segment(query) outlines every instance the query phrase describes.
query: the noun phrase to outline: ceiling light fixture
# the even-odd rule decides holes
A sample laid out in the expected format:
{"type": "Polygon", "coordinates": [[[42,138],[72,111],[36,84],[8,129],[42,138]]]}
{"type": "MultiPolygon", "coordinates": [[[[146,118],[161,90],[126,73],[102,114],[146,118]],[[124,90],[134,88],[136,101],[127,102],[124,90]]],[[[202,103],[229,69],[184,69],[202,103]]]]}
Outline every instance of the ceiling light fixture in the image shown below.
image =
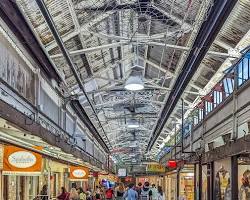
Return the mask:
{"type": "Polygon", "coordinates": [[[135,91],[143,90],[144,89],[144,85],[142,80],[140,76],[132,76],[134,75],[130,76],[127,80],[125,84],[125,88],[126,90],[135,91]]]}
{"type": "Polygon", "coordinates": [[[139,122],[137,120],[133,119],[129,121],[128,122],[127,127],[130,128],[139,128],[139,122]]]}

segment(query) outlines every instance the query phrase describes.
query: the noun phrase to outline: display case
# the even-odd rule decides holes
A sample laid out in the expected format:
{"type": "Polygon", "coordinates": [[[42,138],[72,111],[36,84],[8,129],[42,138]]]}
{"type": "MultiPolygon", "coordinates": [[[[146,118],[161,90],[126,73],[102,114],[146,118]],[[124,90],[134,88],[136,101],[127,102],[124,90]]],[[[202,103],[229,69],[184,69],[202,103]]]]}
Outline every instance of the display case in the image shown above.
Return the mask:
{"type": "Polygon", "coordinates": [[[227,159],[225,159],[217,161],[214,162],[214,199],[217,200],[231,200],[231,179],[230,181],[231,175],[231,159],[229,158],[227,159]]]}

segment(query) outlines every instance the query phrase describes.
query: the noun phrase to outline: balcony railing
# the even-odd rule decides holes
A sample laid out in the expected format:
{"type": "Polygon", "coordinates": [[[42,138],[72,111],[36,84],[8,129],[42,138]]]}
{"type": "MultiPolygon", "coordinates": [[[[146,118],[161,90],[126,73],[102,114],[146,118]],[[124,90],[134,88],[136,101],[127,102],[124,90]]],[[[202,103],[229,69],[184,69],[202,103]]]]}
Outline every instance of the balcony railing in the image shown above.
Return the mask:
{"type": "MultiPolygon", "coordinates": [[[[38,109],[28,101],[22,96],[15,92],[13,90],[6,82],[1,79],[0,80],[0,100],[1,100],[7,103],[14,108],[27,116],[27,123],[37,123],[41,125],[42,127],[46,129],[53,134],[59,137],[64,138],[69,140],[71,139],[72,141],[72,135],[67,132],[63,129],[45,114],[38,109]]],[[[78,146],[77,146],[75,147],[84,152],[84,159],[89,160],[90,163],[99,167],[100,168],[102,168],[103,164],[103,163],[80,147],[78,146]]]]}
{"type": "MultiPolygon", "coordinates": [[[[241,88],[250,78],[250,51],[247,51],[236,64],[232,66],[226,71],[224,76],[213,88],[209,93],[201,98],[201,100],[189,115],[184,121],[184,139],[190,135],[192,129],[199,125],[206,117],[220,105],[224,103],[228,98],[232,96],[233,92],[241,88]]],[[[175,136],[174,136],[169,140],[167,145],[163,149],[158,156],[159,159],[166,154],[170,152],[174,145],[181,142],[181,130],[178,130],[175,136]]]]}

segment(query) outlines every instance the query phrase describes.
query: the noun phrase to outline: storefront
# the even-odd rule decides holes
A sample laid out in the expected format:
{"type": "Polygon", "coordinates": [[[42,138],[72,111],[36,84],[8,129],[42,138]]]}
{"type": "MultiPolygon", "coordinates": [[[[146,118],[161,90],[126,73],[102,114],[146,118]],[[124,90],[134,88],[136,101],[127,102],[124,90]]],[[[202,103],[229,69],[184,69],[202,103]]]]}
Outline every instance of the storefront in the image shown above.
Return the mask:
{"type": "Polygon", "coordinates": [[[47,158],[45,160],[45,170],[49,172],[50,176],[49,185],[50,183],[50,194],[52,198],[56,198],[56,196],[60,193],[60,189],[62,186],[66,188],[67,192],[68,191],[70,190],[69,175],[69,171],[68,169],[69,165],[64,164],[47,158]]]}
{"type": "Polygon", "coordinates": [[[201,198],[203,200],[250,200],[250,155],[248,152],[249,144],[247,137],[243,139],[239,139],[233,143],[228,143],[224,145],[211,150],[205,153],[202,159],[202,170],[201,183],[202,181],[201,198]]]}
{"type": "Polygon", "coordinates": [[[43,171],[44,160],[40,154],[30,151],[17,147],[9,145],[4,145],[6,146],[1,145],[2,148],[4,148],[4,152],[2,174],[2,187],[3,195],[2,193],[3,200],[16,200],[18,196],[20,200],[32,200],[38,195],[41,190],[43,186],[48,184],[48,174],[43,171]]]}
{"type": "Polygon", "coordinates": [[[166,174],[165,179],[165,190],[166,200],[177,200],[177,173],[176,171],[172,171],[172,172],[166,174]]]}
{"type": "Polygon", "coordinates": [[[166,200],[177,200],[181,199],[190,200],[195,200],[195,191],[197,184],[196,177],[197,170],[195,170],[197,166],[193,164],[189,165],[183,163],[185,162],[178,162],[180,163],[173,168],[173,169],[169,168],[170,171],[165,174],[164,179],[164,191],[166,196],[166,200]]]}
{"type": "Polygon", "coordinates": [[[82,167],[70,166],[70,184],[69,184],[71,188],[76,187],[74,188],[81,187],[86,191],[89,187],[89,175],[90,177],[89,169],[85,167],[82,167]]]}
{"type": "Polygon", "coordinates": [[[179,173],[179,198],[181,199],[190,200],[194,200],[194,196],[195,182],[195,178],[194,173],[195,175],[194,165],[185,165],[184,168],[181,169],[179,173]]]}
{"type": "Polygon", "coordinates": [[[0,177],[1,194],[0,199],[7,200],[32,200],[36,197],[40,195],[43,188],[46,185],[48,189],[47,192],[47,196],[50,196],[53,200],[60,193],[60,189],[63,185],[68,191],[73,187],[82,187],[86,190],[88,188],[89,172],[88,168],[81,167],[76,169],[74,169],[67,164],[64,164],[43,156],[38,153],[41,149],[41,147],[34,147],[34,149],[39,151],[33,151],[10,145],[4,145],[0,144],[0,177]],[[82,168],[84,172],[80,171],[82,168]]]}
{"type": "Polygon", "coordinates": [[[136,181],[137,186],[139,182],[140,183],[144,184],[145,182],[149,182],[151,185],[154,184],[157,186],[163,186],[163,179],[164,179],[162,175],[153,175],[149,176],[144,176],[138,177],[137,176],[136,181]]]}
{"type": "Polygon", "coordinates": [[[98,181],[100,186],[101,185],[107,188],[110,187],[114,187],[116,183],[120,182],[119,181],[119,179],[116,175],[112,174],[106,174],[108,175],[103,174],[99,174],[98,177],[98,181]]]}

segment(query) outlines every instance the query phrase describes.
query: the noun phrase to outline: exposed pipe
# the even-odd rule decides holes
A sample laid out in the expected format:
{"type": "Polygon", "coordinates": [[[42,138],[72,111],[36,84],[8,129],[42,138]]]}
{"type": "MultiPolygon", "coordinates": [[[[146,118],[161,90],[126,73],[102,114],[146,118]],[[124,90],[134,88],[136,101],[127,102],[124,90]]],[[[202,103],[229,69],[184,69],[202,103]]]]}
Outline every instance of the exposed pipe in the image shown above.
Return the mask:
{"type": "Polygon", "coordinates": [[[192,78],[194,74],[198,68],[201,62],[218,33],[228,16],[232,10],[237,1],[233,0],[216,0],[209,15],[206,20],[202,25],[192,47],[188,57],[187,58],[182,71],[178,77],[169,96],[156,125],[149,143],[147,147],[147,151],[150,151],[155,142],[160,134],[165,124],[173,111],[185,89],[192,78]]]}
{"type": "MultiPolygon", "coordinates": [[[[87,95],[85,91],[84,86],[78,73],[76,69],[75,65],[72,60],[69,53],[65,47],[65,46],[57,30],[54,22],[43,0],[36,0],[36,2],[50,30],[52,32],[53,36],[66,60],[79,86],[79,87],[82,91],[91,107],[103,132],[105,133],[105,132],[100,121],[92,103],[87,95]]],[[[105,142],[105,149],[109,149],[108,148],[105,142]]],[[[98,135],[101,139],[102,141],[102,139],[98,132],[98,135]]]]}

